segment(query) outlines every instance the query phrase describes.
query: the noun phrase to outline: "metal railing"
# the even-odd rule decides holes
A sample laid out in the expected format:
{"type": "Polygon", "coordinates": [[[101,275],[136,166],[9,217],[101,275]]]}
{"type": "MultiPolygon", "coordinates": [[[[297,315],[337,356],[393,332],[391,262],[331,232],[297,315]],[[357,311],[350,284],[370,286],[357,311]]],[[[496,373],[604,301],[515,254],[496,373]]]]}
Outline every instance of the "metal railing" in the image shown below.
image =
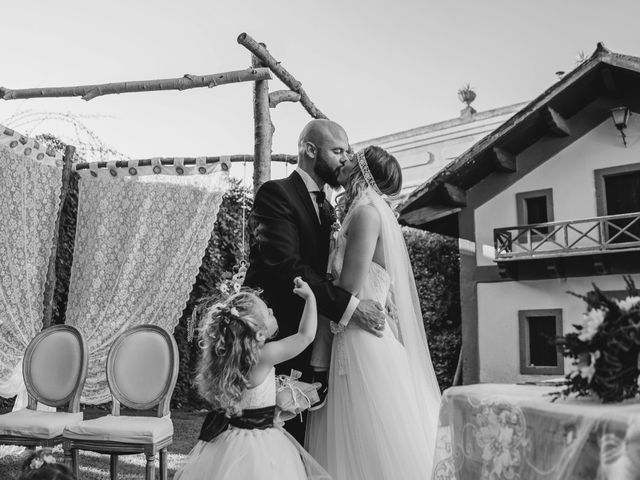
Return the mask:
{"type": "Polygon", "coordinates": [[[640,250],[640,212],[614,215],[567,221],[561,221],[519,226],[499,228],[494,229],[495,261],[505,260],[553,257],[610,251],[635,250],[640,250]]]}

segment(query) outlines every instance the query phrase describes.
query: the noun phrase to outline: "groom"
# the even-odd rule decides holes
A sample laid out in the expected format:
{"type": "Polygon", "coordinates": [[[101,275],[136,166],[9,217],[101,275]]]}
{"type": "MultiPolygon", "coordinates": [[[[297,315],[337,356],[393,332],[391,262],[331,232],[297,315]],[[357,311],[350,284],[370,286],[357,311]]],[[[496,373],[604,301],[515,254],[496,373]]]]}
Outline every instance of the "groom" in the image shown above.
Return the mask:
{"type": "MultiPolygon", "coordinates": [[[[244,285],[262,288],[265,299],[278,321],[281,338],[297,333],[304,302],[292,292],[294,278],[299,275],[308,283],[315,294],[320,314],[318,332],[328,332],[328,324],[319,325],[330,320],[344,324],[351,322],[377,335],[384,325],[384,311],[380,303],[370,300],[359,300],[348,292],[334,285],[326,276],[331,229],[335,214],[324,193],[325,184],[338,189],[337,175],[348,158],[349,143],[345,130],[335,122],[317,119],[308,123],[300,134],[298,145],[298,167],[288,178],[268,181],[258,189],[249,221],[251,235],[250,264],[244,285]]],[[[312,348],[308,348],[301,355],[278,366],[278,374],[289,374],[292,368],[302,372],[302,381],[320,380],[326,388],[326,372],[314,378],[310,362],[312,348]]],[[[285,427],[301,444],[304,440],[305,424],[292,420],[285,427]]]]}

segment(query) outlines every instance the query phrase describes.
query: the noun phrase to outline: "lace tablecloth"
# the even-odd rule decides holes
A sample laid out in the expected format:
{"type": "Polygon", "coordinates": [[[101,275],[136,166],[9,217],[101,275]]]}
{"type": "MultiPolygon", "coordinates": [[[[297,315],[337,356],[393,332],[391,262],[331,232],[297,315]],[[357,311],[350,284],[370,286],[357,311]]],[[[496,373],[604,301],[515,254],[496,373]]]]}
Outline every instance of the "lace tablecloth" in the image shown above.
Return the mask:
{"type": "Polygon", "coordinates": [[[549,394],[559,388],[526,385],[480,384],[451,388],[445,391],[442,400],[432,480],[547,480],[554,479],[571,480],[586,479],[621,480],[640,479],[640,400],[614,404],[602,404],[594,399],[569,399],[552,402],[549,394]]]}

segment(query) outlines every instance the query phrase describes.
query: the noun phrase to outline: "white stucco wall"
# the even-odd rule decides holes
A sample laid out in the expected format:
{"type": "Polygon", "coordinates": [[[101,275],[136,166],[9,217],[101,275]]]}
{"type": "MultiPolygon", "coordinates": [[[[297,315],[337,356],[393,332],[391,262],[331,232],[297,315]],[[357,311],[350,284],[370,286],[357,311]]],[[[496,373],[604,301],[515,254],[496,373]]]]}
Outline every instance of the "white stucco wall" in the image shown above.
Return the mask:
{"type": "Polygon", "coordinates": [[[475,223],[476,255],[478,266],[494,265],[493,228],[517,226],[516,193],[551,188],[553,192],[554,221],[572,220],[597,216],[595,190],[594,170],[640,162],[640,115],[635,114],[630,117],[629,126],[626,132],[628,136],[628,147],[625,148],[618,132],[609,118],[584,136],[475,210],[475,223]]]}
{"type": "MultiPolygon", "coordinates": [[[[624,290],[624,281],[620,275],[512,282],[480,283],[477,286],[478,310],[478,337],[480,365],[480,381],[486,383],[509,383],[558,377],[561,375],[520,375],[518,310],[539,309],[562,309],[563,323],[563,334],[574,330],[572,324],[577,323],[586,309],[583,301],[565,292],[585,293],[590,290],[593,282],[604,291],[624,290]]],[[[569,372],[570,362],[565,360],[565,373],[569,372]]],[[[636,284],[640,284],[640,275],[633,275],[636,284]]]]}

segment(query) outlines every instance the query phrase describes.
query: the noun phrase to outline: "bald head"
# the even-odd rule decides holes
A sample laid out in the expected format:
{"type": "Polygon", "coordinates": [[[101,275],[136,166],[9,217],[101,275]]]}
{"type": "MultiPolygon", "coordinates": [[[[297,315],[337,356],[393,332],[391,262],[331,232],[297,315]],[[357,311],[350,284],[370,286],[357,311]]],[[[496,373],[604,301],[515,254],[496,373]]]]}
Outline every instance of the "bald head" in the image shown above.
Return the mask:
{"type": "Polygon", "coordinates": [[[314,119],[307,124],[303,129],[299,137],[299,149],[303,148],[305,142],[310,142],[319,147],[322,147],[329,140],[347,139],[346,131],[337,123],[327,119],[314,119]]]}
{"type": "Polygon", "coordinates": [[[299,137],[298,150],[299,166],[313,178],[319,186],[326,183],[337,189],[337,176],[341,167],[347,159],[347,153],[349,149],[348,137],[345,131],[338,123],[325,119],[316,119],[309,122],[303,129],[299,137]]]}

